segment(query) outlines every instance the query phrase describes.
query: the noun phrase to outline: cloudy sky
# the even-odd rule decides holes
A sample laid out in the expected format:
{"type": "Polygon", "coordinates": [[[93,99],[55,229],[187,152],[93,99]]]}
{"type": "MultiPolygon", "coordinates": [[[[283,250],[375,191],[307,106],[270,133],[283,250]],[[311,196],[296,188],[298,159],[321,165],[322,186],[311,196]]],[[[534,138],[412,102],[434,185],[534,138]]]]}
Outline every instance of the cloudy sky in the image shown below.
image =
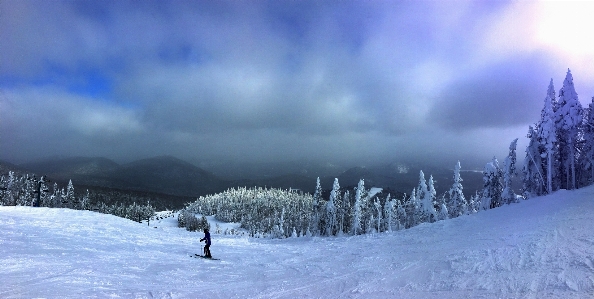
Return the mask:
{"type": "Polygon", "coordinates": [[[456,160],[488,162],[493,155],[504,156],[512,139],[518,138],[522,160],[528,124],[537,122],[551,77],[558,92],[569,67],[582,104],[586,106],[594,95],[593,2],[481,1],[76,1],[41,1],[1,0],[0,5],[0,158],[15,163],[51,156],[102,156],[123,162],[160,155],[172,155],[197,164],[212,161],[274,161],[305,160],[362,163],[414,159],[455,164],[456,160]]]}

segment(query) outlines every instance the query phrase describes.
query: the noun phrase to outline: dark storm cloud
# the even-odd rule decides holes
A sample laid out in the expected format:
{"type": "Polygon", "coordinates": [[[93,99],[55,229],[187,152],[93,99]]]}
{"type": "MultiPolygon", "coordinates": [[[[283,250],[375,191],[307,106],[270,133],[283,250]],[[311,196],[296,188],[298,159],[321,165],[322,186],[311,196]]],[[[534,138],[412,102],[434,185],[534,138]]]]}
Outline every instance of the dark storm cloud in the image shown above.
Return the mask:
{"type": "Polygon", "coordinates": [[[550,76],[560,83],[568,60],[559,59],[550,50],[525,40],[530,14],[516,13],[517,3],[379,1],[369,2],[302,1],[6,1],[0,1],[0,158],[19,160],[56,154],[105,156],[125,160],[168,154],[191,160],[235,159],[260,161],[308,158],[353,160],[406,158],[414,155],[439,156],[436,147],[463,154],[486,149],[469,141],[487,130],[500,129],[506,144],[510,130],[536,121],[550,76]]]}
{"type": "Polygon", "coordinates": [[[459,130],[470,130],[478,128],[504,128],[538,121],[540,114],[539,108],[544,98],[546,82],[550,79],[549,72],[546,66],[546,59],[537,56],[528,58],[522,57],[504,61],[478,72],[469,73],[451,84],[441,92],[430,113],[430,119],[441,127],[459,130]]]}

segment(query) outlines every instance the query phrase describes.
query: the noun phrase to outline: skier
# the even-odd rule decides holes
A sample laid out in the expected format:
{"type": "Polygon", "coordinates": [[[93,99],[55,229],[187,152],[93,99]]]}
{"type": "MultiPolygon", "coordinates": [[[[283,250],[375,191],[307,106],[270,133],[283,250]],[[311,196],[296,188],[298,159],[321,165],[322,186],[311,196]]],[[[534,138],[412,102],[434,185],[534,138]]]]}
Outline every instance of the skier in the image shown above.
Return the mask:
{"type": "Polygon", "coordinates": [[[211,240],[209,230],[205,228],[204,230],[204,234],[205,234],[204,238],[200,239],[200,242],[205,241],[206,241],[204,249],[204,257],[208,258],[212,258],[210,251],[211,240]]]}

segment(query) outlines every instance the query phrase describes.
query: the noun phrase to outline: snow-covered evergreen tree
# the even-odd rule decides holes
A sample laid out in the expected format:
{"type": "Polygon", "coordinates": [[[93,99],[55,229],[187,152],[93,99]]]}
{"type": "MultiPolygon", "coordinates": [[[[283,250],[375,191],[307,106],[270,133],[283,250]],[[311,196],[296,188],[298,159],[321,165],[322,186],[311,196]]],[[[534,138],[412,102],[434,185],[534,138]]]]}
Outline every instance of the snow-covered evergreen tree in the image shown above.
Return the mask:
{"type": "Polygon", "coordinates": [[[418,214],[418,219],[419,223],[426,222],[431,222],[431,219],[435,219],[435,215],[436,215],[433,203],[433,197],[430,193],[424,175],[423,171],[421,169],[419,176],[419,184],[417,188],[416,197],[418,201],[420,206],[417,212],[418,214]]]}
{"type": "Polygon", "coordinates": [[[374,205],[377,217],[375,226],[376,230],[378,233],[382,231],[383,213],[382,206],[377,197],[374,200],[374,205]]]}
{"type": "Polygon", "coordinates": [[[362,207],[361,209],[362,201],[362,197],[365,192],[364,181],[365,180],[361,179],[358,184],[355,195],[355,200],[353,205],[353,209],[352,216],[353,214],[352,223],[352,227],[351,225],[353,235],[357,235],[362,232],[362,207]]]}
{"type": "Polygon", "coordinates": [[[492,161],[486,164],[483,173],[483,179],[484,185],[482,199],[482,208],[485,209],[495,208],[500,206],[503,204],[502,195],[503,188],[501,183],[502,171],[499,166],[498,160],[494,157],[492,161]]]}
{"type": "Polygon", "coordinates": [[[408,218],[405,206],[403,205],[403,201],[407,200],[406,199],[406,194],[404,194],[402,201],[400,200],[397,201],[397,206],[396,211],[397,209],[398,225],[398,230],[404,229],[407,228],[407,220],[408,218]]]}
{"type": "Polygon", "coordinates": [[[425,222],[429,222],[428,216],[426,212],[426,198],[429,192],[429,188],[427,186],[427,181],[425,181],[425,175],[422,170],[419,173],[419,185],[417,186],[417,190],[415,194],[416,199],[419,203],[419,207],[417,211],[419,223],[425,222]]]}
{"type": "Polygon", "coordinates": [[[16,201],[18,196],[18,188],[19,188],[16,175],[13,171],[9,171],[4,198],[4,205],[9,205],[13,206],[16,205],[16,201]]]}
{"type": "Polygon", "coordinates": [[[336,234],[336,210],[335,203],[340,196],[340,186],[337,178],[336,177],[333,184],[333,188],[330,194],[330,198],[326,204],[325,213],[325,232],[324,232],[327,236],[336,234]]]}
{"type": "Polygon", "coordinates": [[[83,197],[80,202],[80,209],[85,210],[91,209],[90,208],[90,194],[88,189],[87,188],[86,193],[83,197]]]}
{"type": "Polygon", "coordinates": [[[338,222],[338,234],[339,236],[349,232],[349,225],[348,223],[352,216],[350,214],[350,193],[347,189],[343,195],[338,215],[339,215],[338,222]]]}
{"type": "Polygon", "coordinates": [[[532,126],[529,126],[529,130],[527,136],[530,140],[526,150],[526,156],[524,162],[522,173],[522,177],[523,185],[522,189],[524,198],[529,198],[542,195],[544,194],[544,180],[542,168],[541,149],[537,133],[532,126]]]}
{"type": "Polygon", "coordinates": [[[78,204],[75,197],[74,188],[72,181],[70,179],[66,190],[65,201],[65,207],[76,209],[78,204]]]}
{"type": "Polygon", "coordinates": [[[315,191],[313,197],[312,201],[311,214],[309,228],[312,234],[316,235],[320,234],[321,200],[323,190],[322,190],[320,182],[320,178],[318,176],[316,183],[315,191]]]}
{"type": "Polygon", "coordinates": [[[397,220],[397,213],[395,203],[390,194],[388,194],[385,200],[383,211],[384,213],[384,218],[386,229],[386,231],[391,232],[398,229],[396,224],[397,220]]]}
{"type": "Polygon", "coordinates": [[[1,177],[0,175],[0,206],[1,206],[5,205],[4,200],[5,193],[7,182],[3,174],[1,177]]]}
{"type": "Polygon", "coordinates": [[[481,209],[481,196],[479,195],[479,191],[477,190],[474,195],[471,195],[468,206],[469,212],[469,214],[473,214],[479,212],[481,209]]]}
{"type": "Polygon", "coordinates": [[[438,220],[447,220],[449,217],[449,212],[447,206],[445,194],[443,194],[440,198],[438,202],[439,206],[439,209],[437,217],[438,217],[438,220]]]}
{"type": "Polygon", "coordinates": [[[413,188],[413,189],[409,198],[408,201],[407,209],[406,213],[408,216],[407,227],[409,228],[417,225],[420,224],[421,207],[420,203],[416,194],[416,188],[413,188]]]}
{"type": "Polygon", "coordinates": [[[275,231],[276,232],[274,237],[277,238],[283,238],[286,236],[285,231],[285,209],[283,206],[275,231]]]}
{"type": "Polygon", "coordinates": [[[49,189],[47,185],[47,183],[46,176],[42,176],[37,183],[37,187],[35,191],[37,199],[35,200],[37,201],[35,205],[38,207],[50,207],[46,204],[48,204],[49,198],[49,189]]]}
{"type": "Polygon", "coordinates": [[[454,218],[466,214],[467,210],[467,205],[466,200],[463,193],[463,187],[461,183],[463,181],[460,175],[460,171],[461,167],[460,161],[458,161],[454,169],[454,182],[448,193],[449,197],[449,202],[447,205],[447,209],[449,213],[449,217],[454,218]]]}
{"type": "Polygon", "coordinates": [[[433,222],[437,221],[437,211],[435,207],[437,203],[436,201],[437,193],[435,189],[435,183],[432,175],[430,175],[430,177],[428,181],[428,192],[426,196],[426,206],[425,204],[426,209],[425,211],[429,216],[429,222],[433,222]]]}
{"type": "Polygon", "coordinates": [[[571,71],[568,69],[564,82],[559,94],[558,108],[555,115],[558,135],[558,139],[560,150],[561,165],[564,171],[561,173],[563,177],[561,182],[563,187],[570,189],[574,189],[578,187],[576,184],[576,161],[578,157],[579,149],[579,136],[584,112],[574,87],[571,71]]]}
{"type": "Polygon", "coordinates": [[[553,186],[553,179],[556,175],[555,159],[557,148],[557,133],[555,123],[555,116],[554,105],[556,105],[555,93],[553,83],[553,79],[551,79],[547,92],[547,96],[545,98],[544,106],[541,112],[541,119],[538,128],[538,137],[539,143],[544,147],[546,158],[545,162],[547,166],[543,169],[546,173],[546,192],[550,193],[554,191],[553,186]]]}
{"type": "Polygon", "coordinates": [[[585,170],[590,170],[589,180],[587,180],[589,184],[594,183],[594,97],[592,97],[592,101],[586,110],[587,111],[586,116],[584,119],[584,160],[585,162],[582,167],[585,170]]]}
{"type": "Polygon", "coordinates": [[[35,185],[36,179],[34,175],[32,177],[27,174],[23,179],[24,179],[23,183],[21,185],[21,189],[19,193],[18,194],[18,198],[17,205],[22,206],[32,206],[33,200],[33,196],[35,189],[35,185]]]}
{"type": "Polygon", "coordinates": [[[517,176],[516,163],[516,154],[517,138],[513,141],[512,141],[509,147],[509,153],[505,160],[504,165],[505,169],[503,173],[503,184],[504,188],[502,194],[502,202],[508,204],[516,202],[516,195],[512,187],[512,179],[517,176]]]}

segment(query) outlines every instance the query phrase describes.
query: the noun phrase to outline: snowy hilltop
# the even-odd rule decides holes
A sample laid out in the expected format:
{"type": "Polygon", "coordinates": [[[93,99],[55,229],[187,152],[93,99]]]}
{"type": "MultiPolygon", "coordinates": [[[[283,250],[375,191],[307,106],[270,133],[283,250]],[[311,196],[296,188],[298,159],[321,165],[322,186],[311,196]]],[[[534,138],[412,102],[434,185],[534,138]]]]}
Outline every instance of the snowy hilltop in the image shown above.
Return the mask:
{"type": "Polygon", "coordinates": [[[5,206],[0,207],[0,275],[3,279],[0,289],[0,298],[200,298],[396,298],[586,298],[594,295],[594,186],[571,191],[561,190],[550,195],[532,198],[519,203],[434,223],[424,223],[406,230],[344,237],[313,237],[278,239],[258,239],[235,235],[213,233],[212,255],[222,260],[193,259],[190,255],[201,251],[200,234],[177,228],[176,218],[167,218],[151,222],[150,226],[110,215],[77,210],[5,206]]]}

